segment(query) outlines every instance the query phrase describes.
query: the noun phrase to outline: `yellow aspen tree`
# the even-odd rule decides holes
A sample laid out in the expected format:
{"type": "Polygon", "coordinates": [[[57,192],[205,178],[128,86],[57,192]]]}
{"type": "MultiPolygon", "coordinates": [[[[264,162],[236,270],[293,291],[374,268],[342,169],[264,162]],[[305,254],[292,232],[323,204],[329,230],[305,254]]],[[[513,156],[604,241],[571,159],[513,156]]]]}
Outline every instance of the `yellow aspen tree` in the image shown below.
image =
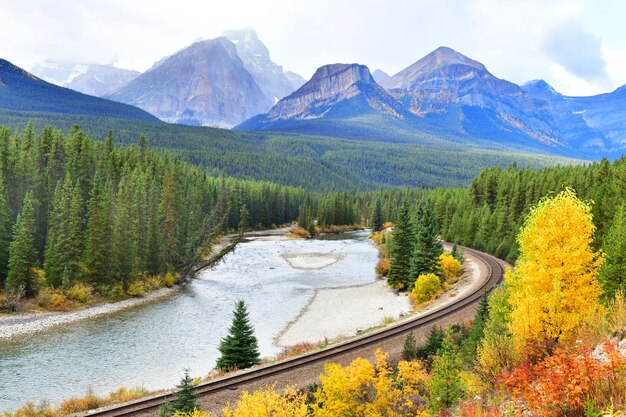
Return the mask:
{"type": "Polygon", "coordinates": [[[595,228],[593,224],[590,205],[578,199],[573,190],[567,189],[554,197],[544,199],[531,210],[518,236],[520,256],[512,273],[507,274],[512,309],[510,327],[517,343],[522,346],[531,341],[539,343],[570,342],[582,327],[603,310],[598,300],[602,290],[596,278],[603,259],[600,253],[594,251],[591,246],[595,228]]]}
{"type": "Polygon", "coordinates": [[[276,392],[275,386],[268,386],[252,393],[245,391],[239,399],[235,408],[226,407],[223,411],[223,417],[307,417],[307,408],[305,394],[288,387],[282,395],[276,392]]]}

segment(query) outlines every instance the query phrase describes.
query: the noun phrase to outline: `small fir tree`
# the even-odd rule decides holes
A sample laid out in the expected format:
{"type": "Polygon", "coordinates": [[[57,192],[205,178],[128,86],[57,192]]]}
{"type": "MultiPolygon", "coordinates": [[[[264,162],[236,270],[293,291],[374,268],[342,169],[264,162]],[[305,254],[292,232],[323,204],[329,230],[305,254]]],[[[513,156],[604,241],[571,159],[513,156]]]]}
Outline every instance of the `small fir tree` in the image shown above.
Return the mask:
{"type": "Polygon", "coordinates": [[[433,361],[432,370],[432,377],[429,388],[430,394],[428,404],[432,413],[436,415],[443,409],[453,407],[460,399],[462,395],[463,389],[461,377],[462,363],[456,346],[449,332],[447,332],[441,347],[433,361]]]}
{"type": "Polygon", "coordinates": [[[239,300],[236,305],[233,320],[227,336],[221,340],[219,348],[221,355],[217,362],[216,367],[223,371],[229,371],[235,369],[243,369],[248,368],[259,363],[260,355],[258,349],[258,341],[254,334],[254,329],[249,320],[247,309],[243,300],[239,300]]]}
{"type": "Polygon", "coordinates": [[[405,360],[413,360],[417,358],[418,354],[418,349],[415,338],[413,332],[410,332],[405,338],[403,346],[403,355],[405,360]]]}
{"type": "Polygon", "coordinates": [[[466,363],[473,363],[476,359],[476,352],[484,337],[485,328],[489,317],[489,299],[487,293],[485,292],[482,297],[478,306],[475,317],[471,325],[468,338],[463,341],[461,352],[466,363]]]}
{"type": "Polygon", "coordinates": [[[193,379],[190,377],[188,368],[187,370],[186,368],[184,376],[177,387],[177,391],[175,392],[176,399],[172,404],[172,411],[178,411],[184,413],[190,413],[197,409],[199,410],[200,406],[197,402],[197,395],[194,389],[193,379]]]}
{"type": "Polygon", "coordinates": [[[439,326],[433,325],[427,338],[426,342],[418,351],[419,357],[423,358],[427,358],[433,355],[435,355],[442,345],[445,337],[445,333],[443,329],[439,326]]]}

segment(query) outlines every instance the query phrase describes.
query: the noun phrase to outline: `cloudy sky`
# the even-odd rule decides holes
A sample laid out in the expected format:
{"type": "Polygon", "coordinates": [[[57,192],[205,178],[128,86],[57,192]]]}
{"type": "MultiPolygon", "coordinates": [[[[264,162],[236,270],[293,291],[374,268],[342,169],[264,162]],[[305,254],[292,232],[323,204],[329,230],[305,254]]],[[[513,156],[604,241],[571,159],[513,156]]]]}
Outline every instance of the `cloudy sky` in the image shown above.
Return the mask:
{"type": "Polygon", "coordinates": [[[115,63],[120,67],[143,71],[159,59],[186,46],[199,38],[211,38],[230,28],[253,27],[270,50],[273,61],[308,78],[319,65],[338,62],[358,62],[393,74],[439,46],[446,45],[484,63],[494,75],[518,83],[543,77],[558,90],[569,95],[586,95],[610,91],[626,83],[626,2],[619,0],[222,0],[131,0],[0,0],[0,57],[28,69],[38,62],[47,59],[86,63],[115,63]]]}

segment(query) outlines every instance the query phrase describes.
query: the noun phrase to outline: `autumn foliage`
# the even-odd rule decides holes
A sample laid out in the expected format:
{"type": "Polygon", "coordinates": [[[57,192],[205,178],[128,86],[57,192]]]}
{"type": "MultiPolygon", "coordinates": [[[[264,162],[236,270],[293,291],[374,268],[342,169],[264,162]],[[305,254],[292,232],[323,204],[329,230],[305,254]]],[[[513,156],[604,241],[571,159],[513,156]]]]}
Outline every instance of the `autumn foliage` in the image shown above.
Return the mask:
{"type": "Polygon", "coordinates": [[[343,367],[337,364],[326,364],[325,373],[320,377],[321,385],[315,394],[315,403],[312,407],[314,417],[358,416],[380,416],[397,417],[407,415],[414,415],[420,409],[424,402],[428,377],[424,369],[419,362],[401,362],[398,366],[397,375],[394,379],[393,370],[388,364],[387,355],[377,350],[375,366],[365,359],[360,358],[353,361],[350,365],[343,367]]]}
{"type": "Polygon", "coordinates": [[[416,281],[409,297],[416,307],[431,300],[438,295],[442,288],[441,281],[435,274],[429,273],[430,274],[420,275],[416,281]]]}
{"type": "Polygon", "coordinates": [[[602,290],[596,278],[602,262],[601,254],[594,251],[591,246],[595,229],[592,222],[591,207],[577,198],[573,191],[569,189],[552,198],[542,200],[530,213],[518,236],[520,255],[513,272],[508,273],[506,279],[510,287],[511,319],[511,330],[521,345],[530,340],[548,343],[574,340],[577,332],[600,313],[602,308],[598,301],[602,290]]]}
{"type": "Polygon", "coordinates": [[[442,274],[446,281],[452,282],[460,277],[462,272],[462,267],[461,263],[450,254],[444,251],[439,258],[442,274]]]}
{"type": "Polygon", "coordinates": [[[551,417],[566,416],[584,416],[585,407],[592,405],[604,409],[614,403],[622,403],[626,398],[626,358],[618,352],[614,344],[606,343],[603,355],[594,355],[589,347],[578,346],[570,350],[556,349],[554,354],[536,363],[527,361],[503,377],[503,382],[520,411],[524,409],[531,411],[533,416],[551,417]]]}

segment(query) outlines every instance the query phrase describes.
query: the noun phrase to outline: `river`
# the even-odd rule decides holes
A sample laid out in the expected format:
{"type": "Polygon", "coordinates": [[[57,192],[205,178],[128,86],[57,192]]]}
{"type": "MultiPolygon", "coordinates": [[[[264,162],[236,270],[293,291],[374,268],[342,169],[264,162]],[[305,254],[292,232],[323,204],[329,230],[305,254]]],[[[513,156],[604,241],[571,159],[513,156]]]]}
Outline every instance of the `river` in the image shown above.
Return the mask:
{"type": "Polygon", "coordinates": [[[219,265],[201,273],[197,279],[170,298],[104,317],[58,327],[47,332],[24,337],[8,342],[0,342],[0,410],[14,409],[29,401],[49,400],[53,405],[70,396],[83,395],[91,388],[96,394],[105,394],[122,385],[129,387],[142,386],[151,390],[172,387],[178,383],[185,369],[189,369],[192,376],[206,376],[215,365],[219,341],[227,333],[235,302],[242,298],[248,306],[263,357],[272,357],[280,351],[273,343],[273,338],[302,310],[317,288],[365,284],[375,280],[374,268],[379,254],[366,237],[366,231],[314,240],[282,240],[274,238],[256,238],[242,244],[219,265]],[[329,265],[319,269],[298,269],[290,265],[310,267],[316,262],[307,264],[310,254],[325,255],[329,265]]]}

